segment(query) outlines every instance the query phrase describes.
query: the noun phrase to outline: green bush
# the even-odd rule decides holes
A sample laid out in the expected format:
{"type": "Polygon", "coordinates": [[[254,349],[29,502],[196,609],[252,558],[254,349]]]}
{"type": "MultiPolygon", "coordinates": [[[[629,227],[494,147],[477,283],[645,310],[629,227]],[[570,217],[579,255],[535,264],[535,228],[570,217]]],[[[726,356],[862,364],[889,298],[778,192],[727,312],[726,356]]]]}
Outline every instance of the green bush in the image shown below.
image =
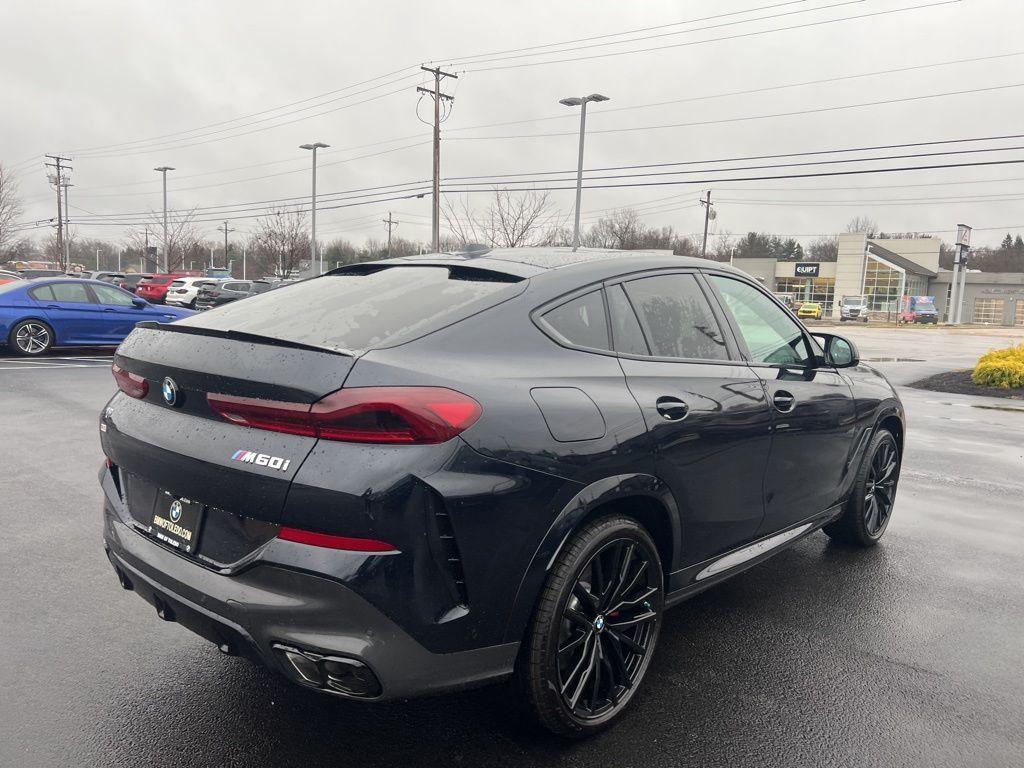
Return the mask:
{"type": "Polygon", "coordinates": [[[972,374],[972,380],[977,384],[983,386],[1006,388],[1024,388],[1024,343],[1015,347],[992,351],[981,357],[972,374]]]}

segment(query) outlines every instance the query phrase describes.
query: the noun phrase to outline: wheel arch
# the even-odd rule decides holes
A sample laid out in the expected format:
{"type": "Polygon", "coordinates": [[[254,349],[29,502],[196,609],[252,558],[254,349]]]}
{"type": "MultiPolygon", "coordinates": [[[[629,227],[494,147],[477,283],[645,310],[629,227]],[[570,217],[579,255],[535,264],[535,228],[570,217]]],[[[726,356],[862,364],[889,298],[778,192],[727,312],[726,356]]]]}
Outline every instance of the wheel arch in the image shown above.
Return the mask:
{"type": "Polygon", "coordinates": [[[508,641],[519,640],[525,632],[544,582],[563,546],[573,533],[594,519],[612,514],[621,514],[635,519],[647,529],[658,548],[666,583],[671,572],[676,569],[681,550],[682,524],[677,504],[666,484],[655,476],[646,474],[629,474],[609,477],[589,484],[580,491],[559,511],[537,549],[521,581],[506,628],[505,636],[508,641]]]}
{"type": "Polygon", "coordinates": [[[9,345],[15,328],[25,322],[37,322],[47,327],[50,331],[53,340],[50,346],[55,346],[59,338],[57,329],[51,321],[40,315],[32,315],[15,318],[10,324],[8,332],[5,340],[9,345]]]}

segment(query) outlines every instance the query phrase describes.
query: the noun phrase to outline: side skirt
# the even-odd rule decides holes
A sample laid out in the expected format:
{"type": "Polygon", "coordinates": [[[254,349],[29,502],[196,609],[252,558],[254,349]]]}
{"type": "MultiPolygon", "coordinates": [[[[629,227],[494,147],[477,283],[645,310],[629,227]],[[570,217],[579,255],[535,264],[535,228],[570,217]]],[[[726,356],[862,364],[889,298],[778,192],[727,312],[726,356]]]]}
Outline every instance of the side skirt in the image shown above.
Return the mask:
{"type": "Polygon", "coordinates": [[[669,607],[685,600],[727,579],[752,567],[805,538],[841,515],[843,505],[835,505],[824,512],[807,519],[789,528],[745,545],[720,556],[693,565],[671,574],[669,581],[669,590],[664,604],[669,607]]]}

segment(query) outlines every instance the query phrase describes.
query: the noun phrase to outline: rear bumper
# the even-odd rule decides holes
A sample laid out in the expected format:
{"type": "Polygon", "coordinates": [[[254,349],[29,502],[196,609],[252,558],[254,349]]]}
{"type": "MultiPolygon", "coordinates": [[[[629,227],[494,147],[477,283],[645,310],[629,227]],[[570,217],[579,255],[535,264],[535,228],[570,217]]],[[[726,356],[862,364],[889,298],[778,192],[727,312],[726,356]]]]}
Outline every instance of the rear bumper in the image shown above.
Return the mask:
{"type": "MultiPolygon", "coordinates": [[[[301,570],[300,566],[260,561],[235,575],[217,573],[164,548],[127,524],[108,497],[104,506],[104,536],[107,555],[125,588],[133,590],[157,609],[159,617],[177,623],[220,646],[223,651],[254,659],[281,673],[294,682],[308,686],[274,647],[287,646],[314,654],[353,659],[369,667],[380,683],[381,693],[370,698],[376,700],[411,697],[478,685],[510,675],[519,647],[518,642],[448,653],[431,653],[374,606],[336,580],[301,570]]],[[[275,540],[271,546],[284,548],[277,560],[286,561],[289,546],[296,562],[301,562],[303,546],[275,540]]]]}

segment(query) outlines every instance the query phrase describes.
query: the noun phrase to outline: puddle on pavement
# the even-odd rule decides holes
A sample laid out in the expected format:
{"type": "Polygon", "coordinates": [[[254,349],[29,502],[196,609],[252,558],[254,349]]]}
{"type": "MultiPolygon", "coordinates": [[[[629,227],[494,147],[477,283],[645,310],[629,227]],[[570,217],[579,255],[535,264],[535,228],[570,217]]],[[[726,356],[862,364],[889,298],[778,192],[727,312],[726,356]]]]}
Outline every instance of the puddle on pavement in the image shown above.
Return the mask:
{"type": "Polygon", "coordinates": [[[987,405],[971,404],[971,407],[988,410],[1004,411],[1024,413],[1024,407],[1001,406],[991,405],[987,405]]]}
{"type": "Polygon", "coordinates": [[[878,357],[874,358],[863,358],[864,362],[925,362],[925,359],[898,357],[878,357]]]}

